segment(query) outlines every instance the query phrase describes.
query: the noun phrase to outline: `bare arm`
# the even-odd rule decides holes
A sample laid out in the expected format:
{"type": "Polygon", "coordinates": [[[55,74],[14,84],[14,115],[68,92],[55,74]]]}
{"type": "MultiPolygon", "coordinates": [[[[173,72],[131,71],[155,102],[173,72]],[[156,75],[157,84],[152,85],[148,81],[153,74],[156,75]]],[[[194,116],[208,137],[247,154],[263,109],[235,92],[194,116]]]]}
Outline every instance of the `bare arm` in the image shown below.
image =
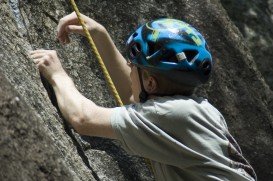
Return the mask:
{"type": "MultiPolygon", "coordinates": [[[[115,45],[106,29],[101,25],[92,19],[82,14],[82,16],[92,37],[103,60],[120,95],[122,100],[125,105],[131,102],[130,100],[132,93],[130,87],[131,82],[130,77],[130,69],[127,65],[126,61],[119,51],[115,45]]],[[[57,30],[58,32],[58,39],[63,43],[69,43],[69,33],[76,33],[84,35],[82,28],[79,24],[77,17],[75,13],[71,13],[60,20],[57,30]]]]}
{"type": "Polygon", "coordinates": [[[76,88],[72,80],[66,73],[62,67],[60,62],[55,51],[51,50],[37,50],[31,52],[31,56],[34,60],[35,65],[36,64],[40,71],[53,87],[55,92],[60,110],[65,119],[69,122],[78,133],[84,135],[105,137],[115,139],[116,137],[114,131],[111,126],[110,119],[113,109],[100,107],[94,103],[83,96],[76,88]]]}
{"type": "Polygon", "coordinates": [[[79,134],[93,136],[105,137],[109,138],[114,139],[116,138],[115,134],[111,126],[110,119],[113,109],[100,107],[98,106],[90,100],[84,97],[76,88],[72,80],[66,75],[58,75],[53,78],[53,86],[58,102],[59,107],[64,117],[73,127],[79,134]]]}

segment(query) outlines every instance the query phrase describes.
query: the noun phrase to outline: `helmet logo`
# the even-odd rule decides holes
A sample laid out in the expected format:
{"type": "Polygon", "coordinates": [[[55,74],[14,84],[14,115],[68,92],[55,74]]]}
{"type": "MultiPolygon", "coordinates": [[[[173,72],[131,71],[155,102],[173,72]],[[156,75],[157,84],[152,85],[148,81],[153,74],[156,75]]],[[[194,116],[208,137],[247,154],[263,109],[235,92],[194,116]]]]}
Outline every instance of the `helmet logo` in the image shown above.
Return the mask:
{"type": "Polygon", "coordinates": [[[148,69],[149,71],[161,73],[165,76],[174,80],[181,84],[189,85],[194,87],[206,82],[211,74],[213,64],[211,55],[207,47],[206,41],[200,32],[190,25],[180,20],[164,18],[150,21],[140,27],[131,35],[126,44],[126,51],[128,62],[136,66],[140,69],[148,69]]]}
{"type": "Polygon", "coordinates": [[[202,40],[194,33],[193,29],[188,26],[185,28],[187,30],[185,31],[191,38],[195,43],[198,47],[199,46],[202,44],[202,40]]]}
{"type": "Polygon", "coordinates": [[[156,30],[153,30],[152,35],[152,41],[155,42],[156,42],[159,36],[159,34],[160,32],[156,30]]]}
{"type": "Polygon", "coordinates": [[[161,31],[162,32],[167,31],[175,33],[174,34],[174,35],[181,31],[181,36],[183,36],[183,33],[186,33],[197,46],[200,46],[202,43],[202,41],[198,35],[196,34],[195,29],[188,24],[182,21],[177,20],[173,19],[159,19],[149,24],[148,22],[146,25],[146,27],[154,32],[152,34],[152,39],[155,43],[161,31]]]}

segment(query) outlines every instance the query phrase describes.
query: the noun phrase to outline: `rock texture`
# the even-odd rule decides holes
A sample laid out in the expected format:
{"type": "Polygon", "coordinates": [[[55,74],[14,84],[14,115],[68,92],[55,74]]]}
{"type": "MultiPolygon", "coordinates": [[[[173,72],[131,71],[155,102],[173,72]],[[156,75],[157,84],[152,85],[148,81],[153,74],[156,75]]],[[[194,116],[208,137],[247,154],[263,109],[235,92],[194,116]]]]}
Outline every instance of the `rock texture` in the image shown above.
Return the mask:
{"type": "Polygon", "coordinates": [[[29,106],[26,103],[18,94],[2,74],[0,72],[0,147],[1,145],[0,154],[0,176],[1,180],[31,180],[34,178],[38,180],[79,180],[72,171],[66,167],[63,161],[58,153],[50,136],[43,127],[40,126],[41,120],[35,111],[29,106]]]}
{"type": "MultiPolygon", "coordinates": [[[[52,175],[52,180],[58,180],[60,171],[58,165],[64,165],[63,174],[73,180],[154,180],[142,159],[128,155],[113,141],[98,138],[82,137],[75,133],[62,119],[56,108],[50,102],[48,95],[41,82],[39,74],[26,54],[30,50],[39,48],[50,49],[56,49],[66,69],[72,77],[80,91],[87,97],[102,106],[113,107],[115,103],[109,93],[100,70],[86,42],[83,37],[73,36],[72,43],[67,46],[60,45],[56,40],[56,27],[59,19],[72,11],[68,1],[61,0],[57,1],[51,0],[45,1],[39,0],[31,1],[1,0],[0,5],[0,70],[9,83],[3,81],[3,85],[9,85],[18,92],[23,107],[31,109],[33,113],[33,120],[37,120],[37,127],[45,131],[49,141],[53,142],[49,152],[51,158],[55,158],[62,161],[56,162],[56,170],[52,175]]],[[[109,31],[120,50],[124,50],[124,43],[131,31],[139,24],[145,21],[159,17],[166,16],[182,19],[192,24],[204,34],[207,39],[214,57],[215,69],[213,77],[208,84],[200,88],[197,94],[208,98],[224,115],[232,133],[238,141],[246,157],[254,167],[258,175],[259,180],[267,180],[273,176],[273,147],[272,123],[273,109],[273,94],[256,65],[251,53],[240,32],[229,18],[219,1],[215,0],[206,1],[202,0],[173,0],[169,1],[157,0],[142,0],[125,2],[121,0],[111,1],[83,0],[78,2],[79,7],[82,12],[92,17],[105,26],[109,31]]],[[[17,180],[13,173],[14,169],[8,169],[0,179],[17,180]]],[[[14,150],[6,145],[5,149],[1,149],[0,162],[2,171],[5,152],[12,152],[14,150]]],[[[34,173],[35,164],[23,165],[25,172],[34,173]]],[[[53,163],[44,164],[45,171],[55,167],[53,163]]],[[[29,132],[33,143],[41,140],[31,135],[36,133],[29,132]]],[[[1,119],[1,125],[8,125],[5,121],[7,116],[3,115],[4,119],[1,119]]],[[[1,98],[0,104],[7,102],[6,98],[1,98]]],[[[23,158],[18,158],[18,163],[23,162],[23,158]]],[[[15,122],[9,126],[17,128],[15,122]]],[[[33,147],[33,152],[37,153],[33,147]]]]}
{"type": "Polygon", "coordinates": [[[272,62],[273,54],[272,50],[273,46],[273,0],[243,0],[239,1],[233,0],[221,0],[222,3],[228,14],[233,21],[239,29],[243,35],[245,40],[249,46],[252,54],[259,70],[260,70],[269,86],[271,87],[271,90],[273,90],[273,60],[272,62]]]}
{"type": "MultiPolygon", "coordinates": [[[[41,48],[48,49],[55,49],[59,52],[59,56],[65,61],[64,64],[67,70],[74,79],[78,87],[85,95],[93,100],[97,103],[104,106],[114,106],[113,100],[109,95],[107,88],[100,71],[95,60],[88,58],[90,54],[88,47],[84,45],[84,41],[80,39],[75,41],[70,45],[66,47],[61,46],[56,40],[55,30],[58,21],[61,17],[69,12],[69,5],[64,1],[50,1],[36,1],[32,2],[24,1],[2,1],[0,8],[0,27],[1,35],[0,40],[1,44],[0,48],[1,62],[0,70],[4,73],[12,85],[41,118],[37,124],[48,132],[48,136],[52,139],[57,150],[56,154],[62,159],[67,169],[75,173],[77,180],[153,180],[145,164],[142,159],[130,157],[123,152],[117,144],[109,140],[94,138],[81,137],[70,128],[62,119],[55,107],[51,104],[46,91],[41,82],[40,76],[32,62],[27,55],[29,50],[41,48]]],[[[13,172],[7,172],[8,179],[14,179],[13,172]]],[[[30,171],[35,168],[29,166],[30,171]]],[[[40,139],[34,139],[37,143],[40,139]]]]}

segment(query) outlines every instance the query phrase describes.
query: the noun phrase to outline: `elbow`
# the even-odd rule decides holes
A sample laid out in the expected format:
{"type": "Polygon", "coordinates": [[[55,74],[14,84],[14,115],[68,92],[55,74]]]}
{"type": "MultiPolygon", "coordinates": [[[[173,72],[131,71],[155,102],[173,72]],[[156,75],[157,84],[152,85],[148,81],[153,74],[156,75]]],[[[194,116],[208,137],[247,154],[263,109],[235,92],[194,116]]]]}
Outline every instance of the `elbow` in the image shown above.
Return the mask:
{"type": "Polygon", "coordinates": [[[80,134],[84,134],[84,131],[86,126],[86,122],[84,118],[80,116],[73,116],[69,118],[69,121],[72,126],[76,132],[80,134]]]}
{"type": "Polygon", "coordinates": [[[68,115],[68,120],[69,122],[76,132],[82,135],[89,135],[92,130],[93,132],[93,119],[94,111],[90,111],[90,110],[94,110],[94,106],[95,104],[89,101],[82,100],[77,109],[73,111],[70,111],[68,115]]]}

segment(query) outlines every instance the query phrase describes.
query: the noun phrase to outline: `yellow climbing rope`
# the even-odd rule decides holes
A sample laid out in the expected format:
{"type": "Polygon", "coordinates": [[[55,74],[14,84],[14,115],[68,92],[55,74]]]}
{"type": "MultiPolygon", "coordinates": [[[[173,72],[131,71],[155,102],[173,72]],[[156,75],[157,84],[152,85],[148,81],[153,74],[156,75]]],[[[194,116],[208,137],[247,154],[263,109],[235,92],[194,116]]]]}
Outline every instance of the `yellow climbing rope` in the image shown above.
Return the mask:
{"type": "MultiPolygon", "coordinates": [[[[92,49],[92,50],[96,57],[102,70],[109,87],[115,99],[119,106],[123,106],[122,100],[121,99],[111,78],[105,65],[100,55],[92,38],[82,18],[81,19],[81,15],[74,0],[70,0],[70,2],[74,10],[75,11],[80,23],[83,28],[85,34],[92,49]]],[[[153,172],[153,171],[150,160],[149,159],[145,159],[150,168],[151,171],[153,172]]]]}
{"type": "Polygon", "coordinates": [[[75,11],[77,16],[80,23],[83,28],[85,34],[91,47],[93,52],[95,55],[102,70],[107,83],[116,101],[119,106],[123,106],[122,100],[121,99],[111,78],[105,65],[100,55],[92,38],[82,18],[81,17],[80,13],[74,0],[70,0],[72,6],[74,10],[75,11]]]}

